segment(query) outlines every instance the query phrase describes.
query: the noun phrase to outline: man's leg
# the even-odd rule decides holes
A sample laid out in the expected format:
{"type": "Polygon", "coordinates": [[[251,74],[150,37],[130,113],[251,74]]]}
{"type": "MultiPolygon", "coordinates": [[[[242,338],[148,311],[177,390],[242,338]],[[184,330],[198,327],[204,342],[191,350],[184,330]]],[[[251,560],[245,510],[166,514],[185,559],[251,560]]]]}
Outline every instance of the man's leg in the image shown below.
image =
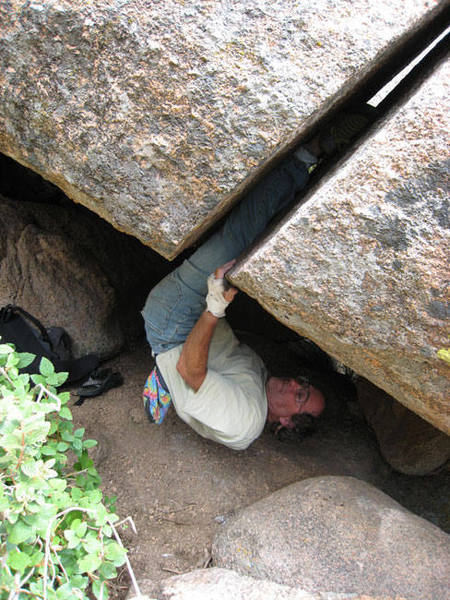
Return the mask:
{"type": "Polygon", "coordinates": [[[305,164],[293,158],[289,158],[266,176],[232,211],[219,231],[214,234],[179,267],[160,282],[150,293],[142,312],[145,322],[147,338],[156,355],[184,342],[204,309],[207,289],[207,277],[219,266],[238,256],[243,250],[249,246],[264,229],[273,216],[293,200],[296,192],[304,188],[308,180],[308,171],[305,164]]]}

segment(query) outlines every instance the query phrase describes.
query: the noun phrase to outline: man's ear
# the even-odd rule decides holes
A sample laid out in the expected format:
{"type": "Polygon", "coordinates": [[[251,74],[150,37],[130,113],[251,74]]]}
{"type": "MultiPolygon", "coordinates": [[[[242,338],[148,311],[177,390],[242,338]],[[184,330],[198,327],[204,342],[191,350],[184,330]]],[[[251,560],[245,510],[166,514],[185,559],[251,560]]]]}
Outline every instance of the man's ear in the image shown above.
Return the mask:
{"type": "Polygon", "coordinates": [[[292,420],[291,417],[280,417],[279,421],[282,426],[287,428],[288,429],[292,429],[296,426],[295,425],[292,420]]]}

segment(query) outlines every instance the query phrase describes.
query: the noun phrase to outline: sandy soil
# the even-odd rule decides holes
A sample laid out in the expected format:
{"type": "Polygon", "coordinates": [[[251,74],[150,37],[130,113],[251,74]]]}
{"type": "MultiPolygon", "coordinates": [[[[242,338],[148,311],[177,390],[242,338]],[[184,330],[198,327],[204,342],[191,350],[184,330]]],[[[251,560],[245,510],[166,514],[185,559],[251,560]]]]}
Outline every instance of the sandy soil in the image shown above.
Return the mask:
{"type": "MultiPolygon", "coordinates": [[[[129,557],[137,577],[157,580],[210,564],[211,543],[215,532],[233,511],[250,504],[278,489],[301,479],[328,474],[351,475],[370,482],[390,494],[412,510],[429,518],[444,528],[448,525],[448,511],[444,500],[448,495],[448,472],[426,478],[406,477],[393,473],[380,457],[372,434],[345,399],[334,398],[317,431],[303,440],[280,442],[268,430],[245,452],[235,452],[199,437],[175,415],[173,409],[161,426],[151,425],[143,412],[141,397],[142,387],[151,365],[150,349],[143,340],[133,349],[106,364],[121,372],[125,380],[123,385],[72,409],[75,424],[86,428],[86,436],[98,440],[98,446],[91,451],[102,479],[105,494],[117,496],[117,511],[122,518],[132,516],[137,528],[136,535],[129,529],[123,533],[124,543],[129,549],[129,557]]],[[[124,569],[115,585],[113,597],[120,600],[125,597],[129,584],[128,574],[124,569]]]]}

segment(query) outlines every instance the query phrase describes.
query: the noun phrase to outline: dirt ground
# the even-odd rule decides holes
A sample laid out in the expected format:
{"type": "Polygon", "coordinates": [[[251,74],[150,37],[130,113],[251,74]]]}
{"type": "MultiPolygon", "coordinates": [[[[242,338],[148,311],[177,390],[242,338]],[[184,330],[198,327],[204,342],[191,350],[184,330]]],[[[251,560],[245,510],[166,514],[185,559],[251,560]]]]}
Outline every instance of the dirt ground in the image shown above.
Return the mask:
{"type": "MultiPolygon", "coordinates": [[[[282,442],[267,431],[244,452],[236,452],[200,437],[179,419],[172,409],[162,426],[150,425],[143,411],[141,397],[142,387],[151,365],[151,354],[143,339],[136,347],[104,365],[120,371],[124,378],[124,384],[96,398],[86,400],[82,406],[72,406],[74,423],[85,428],[87,437],[98,440],[98,446],[91,452],[102,479],[104,493],[117,496],[117,511],[121,518],[132,516],[137,529],[137,535],[129,529],[122,534],[136,577],[158,580],[210,564],[210,549],[215,532],[235,510],[248,505],[289,484],[305,478],[324,475],[351,475],[372,483],[415,512],[433,521],[444,529],[449,525],[447,498],[449,486],[448,471],[429,477],[408,477],[393,473],[379,455],[374,438],[358,414],[353,403],[335,399],[316,432],[302,440],[282,442]]],[[[112,598],[119,600],[125,598],[130,582],[124,568],[114,586],[112,598]]]]}

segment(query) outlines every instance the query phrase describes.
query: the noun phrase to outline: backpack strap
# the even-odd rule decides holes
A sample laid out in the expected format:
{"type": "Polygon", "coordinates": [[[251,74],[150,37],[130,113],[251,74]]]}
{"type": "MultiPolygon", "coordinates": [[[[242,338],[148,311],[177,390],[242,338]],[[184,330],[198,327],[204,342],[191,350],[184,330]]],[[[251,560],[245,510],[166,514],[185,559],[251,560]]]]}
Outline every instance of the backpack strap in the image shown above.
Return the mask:
{"type": "Polygon", "coordinates": [[[66,384],[82,379],[86,377],[99,366],[99,357],[95,354],[88,354],[77,359],[63,360],[58,360],[54,361],[55,369],[60,372],[65,371],[69,373],[69,375],[66,384]]]}

